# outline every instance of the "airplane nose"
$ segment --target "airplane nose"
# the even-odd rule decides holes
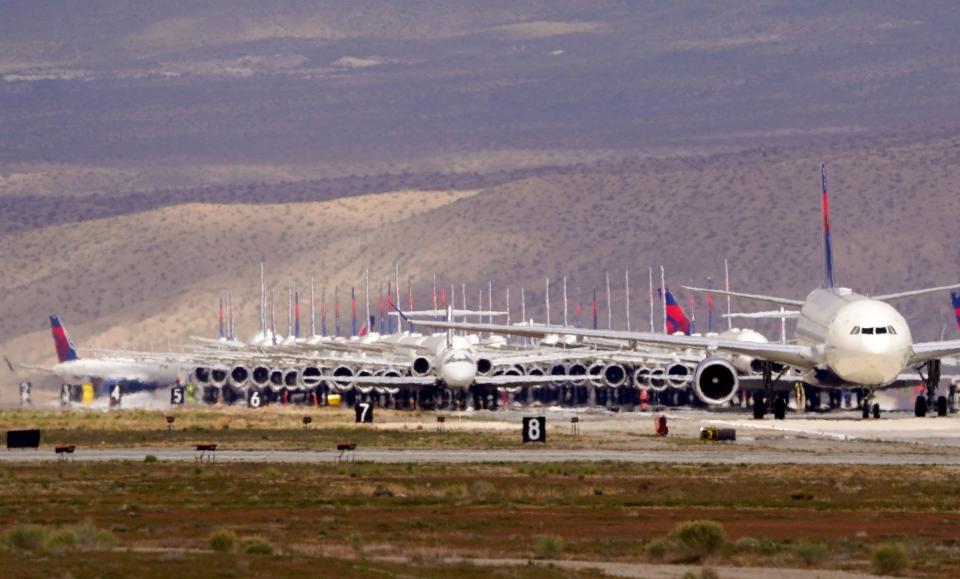
[[[457,388],[467,388],[472,385],[476,377],[476,365],[469,361],[459,361],[455,362],[450,362],[443,365],[440,372],[441,377],[448,387]]]

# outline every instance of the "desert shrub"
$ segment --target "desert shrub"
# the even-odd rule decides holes
[[[882,575],[892,575],[897,574],[903,570],[908,564],[908,558],[906,553],[900,545],[894,544],[881,544],[874,548],[871,559],[875,572]]]
[[[749,552],[761,550],[761,542],[755,538],[746,536],[748,537],[742,537],[735,542],[734,546],[736,550]]]
[[[361,534],[357,532],[352,532],[349,537],[349,541],[352,548],[354,552],[357,557],[362,559],[364,556],[364,542],[363,538]]]
[[[469,490],[473,497],[480,500],[484,500],[492,496],[496,493],[496,488],[490,481],[482,480],[477,480],[470,484]]]
[[[829,551],[824,544],[815,542],[800,542],[795,549],[795,553],[799,562],[805,566],[810,567],[816,566],[821,564],[829,557]]]
[[[393,497],[394,493],[387,487],[381,484],[377,484],[372,494],[375,497]]]
[[[262,472],[267,478],[276,479],[280,477],[280,472],[276,468],[272,467],[268,467]]]
[[[209,545],[212,550],[219,552],[231,552],[236,548],[237,540],[236,534],[232,530],[222,528],[215,531],[209,538]]]
[[[727,542],[726,533],[721,525],[712,521],[692,521],[678,524],[671,532],[671,536],[684,556],[686,560],[699,562],[717,553]]]
[[[18,525],[9,532],[7,536],[7,543],[12,547],[24,550],[33,551],[41,550],[45,545],[47,537],[47,530],[38,525]]]
[[[258,537],[254,537],[243,540],[241,546],[244,553],[248,554],[269,555],[273,555],[273,546],[263,538]]]
[[[662,560],[672,548],[671,542],[665,539],[658,539],[649,543],[645,548],[645,552],[648,557],[655,560]]]
[[[108,549],[113,547],[117,542],[113,533],[108,530],[98,528],[88,521],[83,524],[73,528],[73,533],[75,537],[77,546],[86,549]]]
[[[50,533],[47,538],[45,546],[48,550],[55,551],[64,551],[76,545],[76,535],[71,529],[60,529]]]
[[[158,458],[155,455],[151,454],[147,454],[144,459],[144,463],[154,463],[158,462]]]
[[[538,558],[547,559],[557,558],[563,550],[563,542],[560,537],[552,535],[545,535],[537,537],[535,544],[535,550]]]

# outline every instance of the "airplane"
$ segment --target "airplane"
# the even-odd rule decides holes
[[[33,366],[22,366],[26,368],[41,370],[52,373],[66,380],[71,381],[76,379],[89,382],[99,387],[104,396],[109,394],[114,385],[123,384],[125,393],[156,389],[175,383],[183,369],[178,365],[169,361],[142,361],[129,356],[105,358],[81,358],[59,315],[50,315],[51,330],[58,361],[52,368]]]
[[[913,342],[908,322],[889,302],[898,299],[959,288],[959,284],[869,296],[838,285],[834,277],[827,183],[825,165],[821,163],[823,274],[822,284],[801,300],[758,294],[691,287],[687,290],[750,299],[798,309],[770,312],[771,317],[789,316],[797,319],[795,342],[783,344],[732,340],[722,338],[568,328],[550,328],[549,332],[587,338],[612,338],[630,343],[681,348],[704,348],[709,355],[697,365],[692,384],[698,397],[708,404],[725,404],[737,393],[740,381],[731,361],[715,355],[720,352],[750,356],[761,360],[764,388],[772,395],[774,363],[800,371],[799,379],[816,386],[841,389],[862,388],[868,392],[862,407],[864,418],[880,415],[879,404],[869,405],[874,390],[898,386],[910,376],[909,371],[915,369],[924,383],[927,397],[917,396],[915,409],[917,417],[925,415],[939,385],[941,358],[960,353],[960,340]],[[413,323],[426,327],[483,332],[494,332],[534,337],[545,335],[546,331],[540,329],[481,324],[454,323],[413,319]],[[768,408],[763,396],[755,396],[754,418],[762,418]],[[935,399],[939,415],[946,413],[947,397],[941,396]]]

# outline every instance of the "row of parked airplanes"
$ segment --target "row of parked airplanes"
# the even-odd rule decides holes
[[[779,309],[746,314],[755,319],[796,319],[795,338],[777,343],[750,329],[730,329],[724,332],[688,335],[682,331],[655,333],[527,323],[491,323],[501,312],[460,309],[402,311],[394,304],[392,314],[406,321],[408,331],[385,334],[363,331],[359,338],[315,336],[277,341],[275,327],[267,329],[265,299],[261,298],[261,331],[248,345],[232,339],[198,340],[187,353],[108,352],[110,358],[79,358],[58,317],[50,317],[60,364],[53,370],[60,375],[107,379],[122,377],[131,384],[169,384],[181,376],[205,389],[206,396],[228,401],[254,389],[265,393],[344,390],[396,394],[449,392],[462,401],[468,392],[481,397],[502,389],[512,390],[549,385],[641,389],[655,392],[689,388],[698,401],[711,406],[727,405],[743,391],[753,391],[754,415],[761,418],[771,408],[782,418],[783,400],[776,392],[791,389],[797,381],[822,389],[864,391],[863,413],[879,416],[879,405],[869,403],[875,390],[924,384],[923,393],[915,400],[916,415],[925,415],[930,404],[945,414],[946,396],[937,396],[942,364],[960,355],[960,339],[914,343],[907,321],[889,302],[905,298],[959,288],[958,284],[867,297],[837,284],[834,278],[826,174],[821,164],[823,271],[822,283],[802,300],[765,295],[685,286],[686,290],[775,304]],[[686,330],[686,317],[670,293],[664,292],[664,328]],[[952,294],[960,325],[960,294]],[[410,332],[411,327],[441,332],[435,334]],[[523,343],[507,341],[505,335],[524,339]],[[468,321],[477,316],[482,323]]]

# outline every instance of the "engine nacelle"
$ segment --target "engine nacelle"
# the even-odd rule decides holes
[[[481,357],[477,359],[476,363],[477,367],[477,374],[483,376],[489,375],[493,369],[493,364],[490,359]]]
[[[231,369],[229,377],[229,384],[240,389],[245,386],[250,376],[250,372],[248,368],[239,364]]]
[[[580,362],[573,362],[568,366],[567,371],[567,376],[581,376],[585,378],[587,377],[588,371],[586,365]],[[578,380],[572,383],[578,385],[583,385],[585,382],[585,380]]]
[[[284,386],[288,388],[297,388],[300,384],[300,370],[293,368],[284,371],[283,378]]]
[[[682,388],[688,384],[690,379],[690,368],[682,363],[671,363],[665,368],[665,372],[669,386],[676,388]]]
[[[733,364],[728,360],[723,358],[707,358],[698,365],[694,374],[693,386],[694,392],[701,401],[710,405],[720,405],[728,402],[737,394],[739,387],[739,379],[737,371]]]
[[[210,369],[206,367],[196,367],[193,372],[195,380],[202,385],[210,383]]]
[[[227,369],[219,367],[215,367],[210,370],[210,383],[215,386],[221,387],[226,384],[229,373]]]
[[[251,373],[251,379],[254,385],[258,387],[263,387],[269,382],[270,374],[269,368],[262,366],[255,366]]]
[[[354,376],[354,369],[348,366],[343,365],[333,368],[332,375],[335,379],[335,385],[341,388],[346,387],[350,385],[350,380],[348,380]]]
[[[284,374],[283,370],[277,369],[270,369],[269,376],[269,382],[270,386],[279,389],[284,385]]]
[[[421,377],[426,376],[432,369],[432,365],[430,359],[426,357],[421,356],[415,358],[412,363],[411,368],[412,373],[414,376]]]
[[[587,369],[588,376],[589,374],[591,384],[595,386],[605,385],[603,381],[603,374],[605,367],[602,362],[593,362]]]
[[[619,387],[625,384],[627,377],[627,371],[622,365],[613,363],[606,366],[603,371],[603,382],[609,387]]]
[[[526,371],[526,375],[533,376],[543,376],[547,373],[545,371],[542,367],[536,365],[532,365],[527,367]]]
[[[308,366],[302,369],[300,376],[300,382],[303,387],[308,388],[316,387],[322,380],[322,373],[319,367],[313,366]]]

